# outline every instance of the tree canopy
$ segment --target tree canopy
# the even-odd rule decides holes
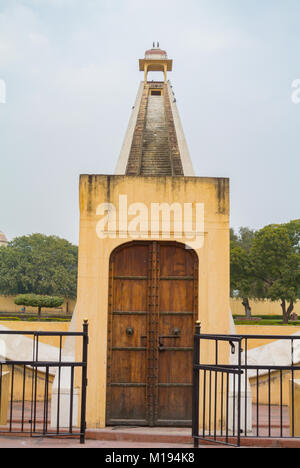
[[[280,301],[282,309],[284,323],[288,323],[296,301],[300,298],[300,219],[285,224],[277,225],[270,225],[251,233],[249,229],[241,229],[239,237],[231,230],[231,294],[243,298],[243,303],[247,311],[245,304],[249,306],[249,299],[253,298],[260,299],[268,299],[272,301]]]
[[[247,316],[251,316],[251,309],[249,299],[257,299],[260,294],[259,290],[260,286],[253,276],[253,266],[251,260],[250,253],[252,242],[256,232],[247,228],[240,228],[238,235],[231,229],[230,269],[230,280],[231,296],[241,298]]]
[[[75,298],[77,290],[77,276],[78,248],[66,240],[55,236],[47,236],[40,234],[34,234],[16,238],[4,248],[0,248],[0,294],[11,295],[34,293],[39,295],[58,296],[66,298]]]
[[[280,225],[270,225],[265,227],[256,233],[251,251],[251,260],[253,264],[255,277],[263,284],[264,290],[264,297],[272,301],[281,301],[282,310],[284,323],[287,323],[294,308],[294,304],[300,297],[300,254],[299,249],[300,225],[300,221],[293,221],[289,223]]]

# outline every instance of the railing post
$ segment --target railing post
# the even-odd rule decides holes
[[[81,418],[80,439],[80,443],[83,444],[85,443],[86,419],[86,399],[87,377],[87,366],[88,344],[88,320],[84,320],[83,325],[83,337],[82,360],[82,381],[81,404]]]
[[[194,339],[193,365],[193,387],[192,410],[192,435],[194,439],[194,448],[199,448],[199,438],[198,440],[199,434],[199,370],[196,365],[199,365],[200,353],[200,342],[201,324],[199,320],[196,323]]]
[[[237,429],[238,433],[237,438],[237,446],[240,447],[241,441],[241,380],[242,368],[241,370],[242,362],[242,355],[243,349],[242,351],[241,341],[239,341],[238,348],[238,377],[238,395],[237,420]],[[246,399],[244,404],[246,405]]]

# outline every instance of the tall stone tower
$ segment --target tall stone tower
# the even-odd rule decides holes
[[[166,74],[172,71],[173,61],[168,58],[166,52],[154,45],[139,62],[140,70],[144,72],[114,175],[80,175],[80,232],[77,313],[76,320],[79,331],[84,318],[90,323],[89,346],[87,420],[88,427],[102,427],[115,425],[140,426],[191,426],[193,332],[195,321],[201,319],[203,332],[226,334],[229,330],[229,180],[222,178],[195,177],[171,84]],[[148,81],[148,72],[163,72],[163,81]],[[201,354],[209,360],[211,350],[209,344],[201,346]]]
[[[138,176],[194,176],[194,172],[186,141],[180,119],[176,103],[176,99],[171,85],[167,78],[167,72],[172,71],[173,61],[168,59],[166,51],[154,46],[151,50],[146,51],[145,58],[139,60],[140,71],[144,71],[144,81],[140,85],[137,97],[128,128],[121,151],[117,167],[116,174],[122,174]],[[164,81],[147,81],[148,71],[164,72]]]

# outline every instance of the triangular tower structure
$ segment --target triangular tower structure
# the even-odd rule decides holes
[[[172,71],[173,61],[169,59],[166,52],[158,46],[146,51],[144,59],[139,59],[139,69],[144,72],[144,80],[140,85],[135,104],[121,151],[116,171],[117,175],[152,176],[195,176],[188,148],[176,103],[176,99],[171,84],[167,79],[167,72]],[[148,72],[159,71],[164,73],[164,81],[148,81]]]
[[[228,334],[229,327],[229,180],[224,178],[195,177],[173,90],[167,76],[173,67],[173,62],[159,46],[154,44],[139,61],[139,69],[144,72],[144,81],[140,84],[137,96],[114,175],[89,174],[80,176],[80,225],[78,291],[75,324],[79,331],[85,318],[89,321],[89,354],[88,373],[87,426],[91,428],[110,426],[151,426],[190,427],[192,423],[192,368],[194,323],[201,318],[203,333]],[[148,81],[148,72],[163,72],[163,81]],[[209,360],[211,354],[210,343],[201,345],[202,356]],[[227,350],[219,349],[219,362],[228,362]],[[79,357],[81,350],[78,346],[76,350]]]

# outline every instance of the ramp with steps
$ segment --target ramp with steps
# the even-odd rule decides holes
[[[171,108],[168,86],[159,82],[145,84],[139,108],[126,169],[126,175],[145,176],[182,176],[184,175],[178,143],[173,114]],[[150,93],[154,89],[164,90],[161,95],[154,95]]]
[[[172,175],[171,157],[168,133],[168,129],[166,120],[163,96],[149,96],[144,129],[143,140],[140,175],[147,176],[157,176]]]

